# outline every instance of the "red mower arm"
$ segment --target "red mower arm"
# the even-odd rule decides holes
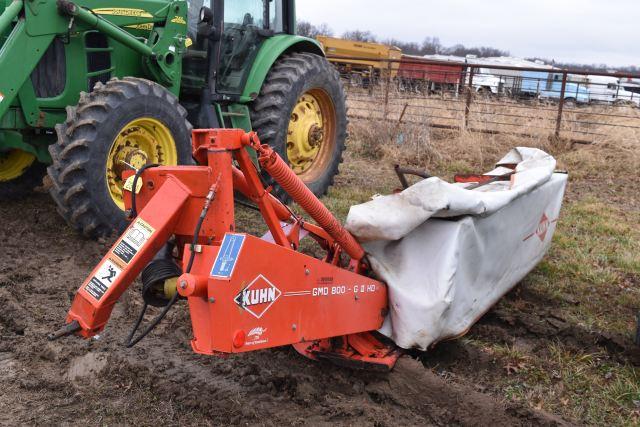
[[[90,337],[100,332],[108,321],[115,303],[171,236],[176,222],[183,207],[190,196],[189,190],[173,177],[169,177],[158,191],[156,196],[143,209],[138,216],[103,258],[78,290],[66,320],[67,324],[75,322],[76,332],[85,337]]]

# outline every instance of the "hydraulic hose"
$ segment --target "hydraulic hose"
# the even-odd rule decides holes
[[[149,169],[154,168],[161,166],[158,164],[149,164],[143,166],[136,171],[132,184],[131,209],[129,213],[130,220],[136,218],[138,214],[137,212],[136,197],[137,192],[136,190],[138,181],[141,177],[144,171]]]

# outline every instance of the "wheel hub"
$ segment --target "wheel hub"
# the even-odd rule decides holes
[[[298,101],[292,113],[288,131],[287,150],[287,157],[294,171],[299,174],[303,173],[311,167],[318,156],[324,140],[324,118],[320,103],[316,97],[309,93],[305,93]]]
[[[5,152],[0,152],[0,182],[5,182],[13,180],[22,176],[31,165],[35,162],[36,158],[33,154],[17,149],[13,149]]]
[[[111,147],[107,161],[106,171],[107,185],[112,199],[120,208],[124,209],[122,173],[127,170],[138,169],[147,164],[154,163],[165,165],[177,165],[177,152],[172,134],[164,124],[157,120],[150,118],[140,118],[129,123],[120,130]]]
[[[316,126],[318,125],[313,125],[309,131],[309,133],[308,137],[309,143],[312,148],[318,147],[322,144],[324,137],[324,132],[323,128]]]
[[[149,163],[147,155],[145,152],[137,148],[130,146],[123,147],[118,147],[118,151],[115,155],[115,159],[113,167],[113,170],[116,176],[121,176],[124,171],[132,169],[138,170],[143,166]]]

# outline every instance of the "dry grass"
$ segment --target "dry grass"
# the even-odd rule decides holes
[[[539,148],[552,153],[565,152],[570,145],[561,141],[552,141],[548,139],[530,136],[493,135],[464,131],[453,131],[434,129],[424,125],[402,123],[398,124],[385,121],[354,119],[350,127],[349,149],[353,154],[363,158],[390,164],[408,165],[436,172],[447,177],[454,173],[460,172],[483,171],[493,166],[498,159],[515,146],[526,146]]]
[[[431,130],[427,127],[414,124],[401,124],[393,125],[388,122],[372,121],[355,121],[351,127],[350,136],[350,149],[356,154],[364,158],[374,160],[391,159],[396,162],[416,166],[420,166],[440,161],[442,157],[431,141]]]
[[[373,91],[350,88],[348,95],[348,103],[351,116],[380,121],[388,120],[396,126],[400,122],[434,126],[450,126],[464,129],[467,96],[450,93],[432,94],[428,95],[413,93],[399,92],[393,89],[386,93],[383,87],[378,87]],[[467,128],[490,132],[515,133],[540,139],[554,136],[558,114],[558,103],[533,101],[520,101],[504,97],[474,95],[471,100],[468,124]],[[601,141],[613,137],[619,140],[640,141],[640,109],[627,106],[610,106],[604,105],[572,106],[566,105],[562,118],[561,134],[564,138]]]

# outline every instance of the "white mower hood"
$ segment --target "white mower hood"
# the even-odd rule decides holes
[[[556,160],[542,150],[520,147],[509,152],[488,175],[501,176],[513,171],[506,165],[517,165],[509,181],[493,182],[471,190],[468,184],[450,184],[438,178],[426,179],[398,194],[376,197],[371,201],[351,208],[345,226],[364,246],[374,271],[389,287],[389,314],[380,332],[392,338],[399,347],[425,349],[436,342],[462,335],[506,293],[527,275],[541,260],[549,248],[557,223],[567,180],[567,174],[555,173]]]

